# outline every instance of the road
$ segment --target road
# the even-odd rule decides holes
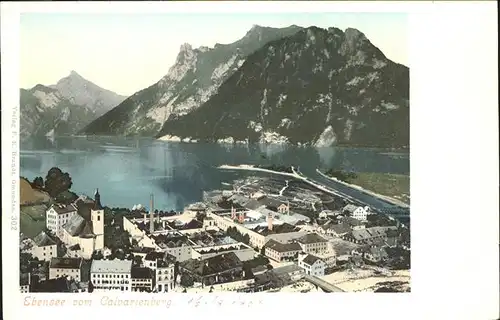
[[[355,188],[349,187],[343,184],[324,177],[317,172],[311,170],[311,172],[300,172],[309,182],[316,183],[324,186],[344,197],[356,203],[369,206],[373,210],[380,213],[389,213],[404,215],[409,215],[409,209],[388,202]]]
[[[343,290],[317,277],[309,275],[305,275],[304,278],[306,280],[313,284],[318,286],[322,288],[324,290],[328,292],[344,292]]]

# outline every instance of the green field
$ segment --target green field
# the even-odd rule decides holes
[[[28,237],[32,238],[39,234],[40,232],[44,230],[46,224],[45,221],[45,211],[47,207],[44,205],[35,205],[31,206],[22,206],[20,214],[20,232]]]
[[[408,204],[410,203],[410,176],[408,175],[381,173],[366,173],[362,172],[360,173],[356,173],[356,177],[349,181],[349,183],[353,184],[382,195],[392,197]]]

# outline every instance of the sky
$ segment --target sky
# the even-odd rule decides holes
[[[20,19],[20,87],[30,88],[40,83],[46,85],[54,84],[74,70],[85,78],[104,88],[123,95],[130,95],[155,83],[165,75],[174,63],[182,43],[189,43],[195,48],[201,46],[213,47],[215,43],[231,43],[243,37],[253,24],[271,27],[285,27],[293,24],[303,27],[316,26],[321,28],[336,27],[344,30],[349,27],[358,29],[391,60],[408,66],[408,19],[406,13],[236,13],[205,13],[181,14],[177,13],[139,14],[117,14],[103,13],[99,14],[55,13],[23,13]]]

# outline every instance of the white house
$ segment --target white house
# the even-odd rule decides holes
[[[328,241],[316,233],[309,233],[300,238],[297,239],[297,241],[301,247],[303,252],[308,253],[315,254],[324,253],[328,251]]]
[[[54,232],[57,236],[61,237],[64,224],[68,222],[71,218],[73,216],[77,214],[77,208],[75,204],[63,205],[65,204],[52,204],[46,212],[46,228]]]
[[[80,258],[52,258],[49,263],[49,279],[55,279],[63,277],[67,277],[68,278],[73,279],[78,282],[82,281],[81,280],[81,268],[83,260]]]
[[[91,274],[91,280],[95,291],[113,291],[132,292],[132,287],[131,274],[132,264],[132,260],[123,260],[116,259],[112,260],[93,260],[92,262],[90,274]]]
[[[91,204],[80,199],[76,204],[77,210],[77,214],[72,215],[69,219],[63,226],[61,233],[61,239],[66,245],[80,256],[89,260],[95,250],[104,250],[104,210],[101,204],[99,191],[97,189],[95,195],[95,200]]]
[[[325,262],[324,262],[319,258],[309,254],[301,254],[303,255],[299,255],[299,267],[303,268],[305,272],[306,275],[310,275],[320,277],[320,276],[324,276],[324,273],[326,266]]]
[[[50,261],[53,257],[57,257],[57,242],[44,232],[42,232],[32,239],[26,239],[22,241],[22,252],[30,253],[32,256],[37,258],[41,261]]]
[[[265,256],[276,261],[280,262],[285,259],[291,260],[295,258],[303,250],[299,243],[295,242],[289,243],[281,243],[275,240],[271,239],[265,245]]]
[[[153,270],[156,281],[155,282],[153,290],[157,292],[169,292],[173,290],[175,285],[174,272],[175,257],[167,253],[163,252],[151,252],[147,253],[143,260],[144,266]]]
[[[371,214],[371,209],[367,206],[363,207],[359,206],[356,206],[352,204],[348,204],[343,208],[343,212],[349,214],[351,217],[361,221],[365,221],[367,220],[367,216]]]

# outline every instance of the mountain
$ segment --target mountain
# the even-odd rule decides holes
[[[268,42],[294,34],[302,29],[296,25],[285,28],[271,28],[254,25],[242,39],[230,44],[216,44],[214,48],[202,47],[194,49],[188,44],[183,44],[174,64],[163,78],[151,86],[134,94],[119,105],[93,122],[81,132],[85,134],[108,135],[138,135],[153,136],[157,134],[166,120],[183,116],[195,110],[215,94],[222,83],[240,67],[248,56]]]
[[[71,103],[88,107],[91,110],[98,116],[102,115],[116,106],[127,98],[110,91],[102,88],[84,78],[75,71],[71,71],[69,75],[59,80],[56,85],[51,85],[50,87],[58,90],[64,98],[68,99]]]
[[[386,147],[404,147],[409,145],[409,68],[390,60],[359,31],[355,29],[342,30],[335,28],[323,29],[311,27],[299,31],[289,36],[269,42],[247,57],[239,69],[231,75],[201,107],[182,117],[168,119],[157,136],[166,139],[177,139],[232,142],[239,141],[304,144],[320,146],[339,145]]]
[[[56,89],[39,84],[31,89],[20,89],[20,133],[21,141],[29,138],[55,134],[60,135],[73,134],[77,132],[96,117],[95,113],[89,108],[85,106],[76,105],[67,99]]]

